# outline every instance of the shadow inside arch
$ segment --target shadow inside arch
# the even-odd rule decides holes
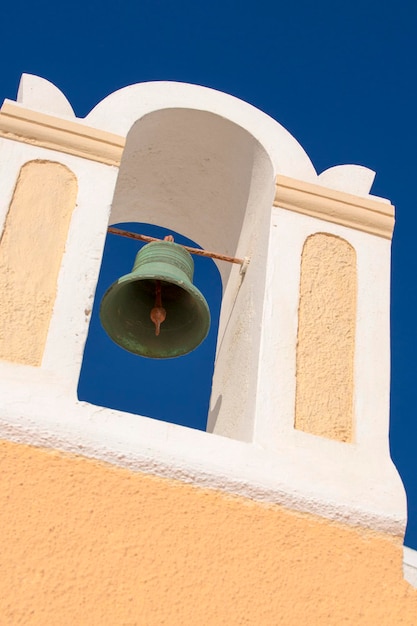
[[[180,425],[202,430],[206,430],[212,383],[222,291],[221,277],[216,264],[210,259],[193,255],[195,269],[193,282],[204,295],[209,305],[211,316],[211,326],[207,339],[196,349],[187,355],[172,359],[150,359],[132,354],[117,346],[107,335],[101,325],[99,318],[100,302],[107,288],[121,276],[131,272],[137,251],[145,244],[128,238],[108,234],[105,245],[78,385],[78,399],[100,406],[142,415]],[[171,230],[143,223],[122,223],[114,226],[130,231],[160,238],[173,233],[176,243],[199,247],[196,243]]]

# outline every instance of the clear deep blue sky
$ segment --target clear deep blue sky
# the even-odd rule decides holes
[[[283,124],[302,144],[319,172],[335,164],[360,163],[378,172],[372,193],[391,199],[398,209],[393,246],[392,301],[392,374],[391,441],[392,455],[405,481],[409,502],[409,523],[405,543],[417,549],[417,392],[416,369],[417,340],[416,321],[417,288],[416,273],[416,174],[417,170],[416,131],[417,3],[413,0],[352,0],[347,3],[312,0],[239,2],[212,0],[209,4],[192,0],[122,0],[118,3],[105,0],[16,2],[2,10],[0,97],[15,99],[21,72],[35,73],[55,83],[67,96],[81,118],[103,97],[128,84],[152,80],[175,80],[205,85],[234,95],[258,107]]]

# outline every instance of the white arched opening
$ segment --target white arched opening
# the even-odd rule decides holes
[[[249,441],[252,435],[260,339],[260,324],[264,296],[265,270],[271,207],[274,191],[274,170],[267,152],[248,131],[219,115],[199,110],[172,108],[149,113],[134,123],[128,134],[112,205],[110,224],[135,221],[159,225],[178,232],[199,243],[203,248],[238,257],[251,257],[249,268],[243,280],[239,267],[219,261],[218,266],[222,276],[224,294],[221,312],[211,406],[208,429],[224,435]]]

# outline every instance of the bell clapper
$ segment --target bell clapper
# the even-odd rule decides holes
[[[160,325],[165,321],[166,317],[166,310],[162,307],[161,294],[161,284],[160,280],[156,280],[156,289],[155,304],[153,309],[151,310],[150,317],[152,321],[155,325],[155,335],[159,337],[160,331]],[[171,234],[164,237],[164,241],[174,242],[174,238]]]
[[[166,310],[162,307],[161,294],[161,281],[157,279],[156,283],[156,287],[155,304],[150,313],[150,317],[152,321],[155,325],[155,334],[157,337],[160,333],[160,325],[165,321],[166,317]]]

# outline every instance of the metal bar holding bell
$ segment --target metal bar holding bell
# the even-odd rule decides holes
[[[208,251],[197,248],[190,247],[182,244],[178,244],[190,253],[196,255],[241,265],[241,274],[245,274],[247,268],[249,264],[249,257],[244,257],[243,259],[222,254]],[[109,227],[107,232],[112,234],[146,242],[159,242],[164,240],[152,237],[127,231],[113,227]]]

